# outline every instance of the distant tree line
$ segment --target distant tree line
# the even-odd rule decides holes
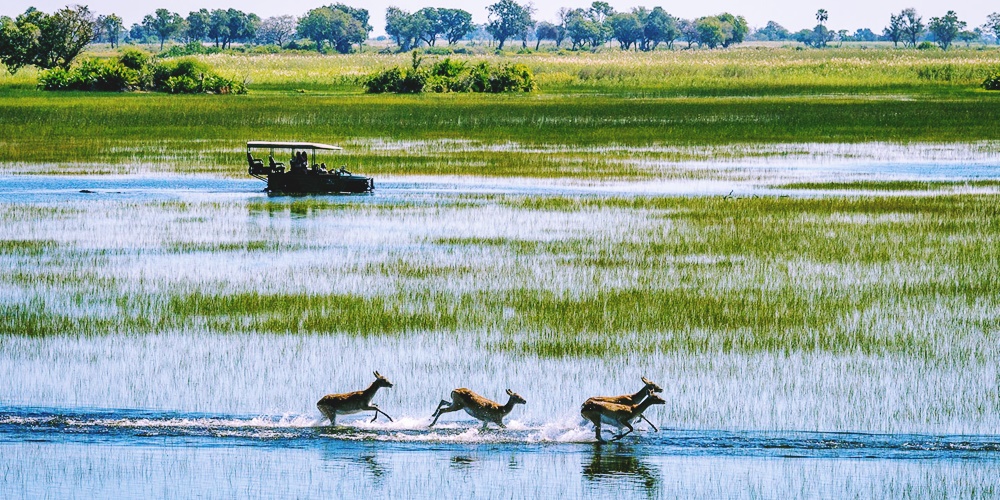
[[[472,23],[472,14],[462,9],[426,7],[411,13],[396,7],[388,7],[385,17],[386,32],[401,52],[423,45],[434,47],[440,40],[450,45],[475,37],[487,37],[501,51],[510,40],[519,40],[524,50],[532,40],[537,51],[544,40],[553,42],[556,48],[595,50],[616,42],[621,50],[651,51],[663,47],[671,50],[680,41],[688,47],[724,48],[750,40],[793,41],[820,48],[835,42],[890,40],[895,46],[926,48],[935,44],[946,50],[958,41],[968,44],[991,37],[1000,44],[1000,13],[992,13],[983,25],[969,29],[953,10],[925,22],[913,7],[891,15],[880,35],[867,28],[833,31],[826,26],[830,14],[824,9],[817,10],[815,28],[791,32],[772,20],[760,29],[751,29],[743,17],[729,13],[687,20],[671,15],[662,7],[637,7],[625,12],[617,12],[605,1],[594,1],[588,8],[560,9],[556,22],[535,21],[531,4],[523,5],[514,0],[500,0],[487,7],[488,21],[480,26]],[[126,29],[123,19],[115,14],[94,16],[86,6],[65,7],[49,15],[32,7],[16,18],[0,17],[0,59],[11,73],[28,64],[42,68],[67,67],[87,44],[97,41],[116,47],[121,43],[159,43],[161,51],[169,40],[186,43],[192,51],[204,50],[206,42],[221,51],[237,44],[271,45],[287,48],[305,48],[346,53],[364,45],[372,31],[368,10],[337,3],[309,10],[301,16],[284,15],[265,18],[236,9],[202,9],[183,15],[161,7]]]

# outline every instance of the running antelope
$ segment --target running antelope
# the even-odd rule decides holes
[[[617,396],[599,396],[590,398],[584,403],[597,402],[605,402],[624,405],[636,405],[642,402],[648,396],[652,393],[658,393],[662,392],[662,388],[644,377],[640,377],[645,386],[636,393]],[[636,417],[646,421],[657,433],[659,429],[640,412]]]
[[[373,410],[375,414],[371,422],[375,421],[380,413],[392,421],[394,420],[371,401],[380,387],[392,388],[393,384],[375,370],[376,379],[366,390],[340,394],[330,394],[325,396],[318,401],[317,406],[324,416],[329,419],[332,425],[336,425],[336,415],[352,414],[368,410]]]
[[[457,411],[463,409],[471,416],[483,422],[483,429],[487,429],[488,423],[493,422],[505,429],[502,419],[511,412],[516,404],[526,404],[526,400],[509,389],[505,392],[510,396],[505,406],[485,398],[466,388],[459,388],[451,392],[452,401],[442,400],[433,415],[434,419],[429,426],[433,426],[442,414]]]
[[[629,431],[616,435],[611,441],[616,441],[622,438],[634,430],[630,422],[636,418],[650,406],[654,404],[664,404],[665,400],[655,394],[651,394],[640,403],[635,405],[628,405],[589,400],[581,406],[581,415],[595,425],[595,437],[600,442],[606,442],[601,435],[602,422],[612,425],[620,429],[624,427]]]

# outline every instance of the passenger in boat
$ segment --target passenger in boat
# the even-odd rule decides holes
[[[292,170],[295,171],[303,171],[303,172],[307,170],[307,158],[305,152],[295,152],[290,164]]]

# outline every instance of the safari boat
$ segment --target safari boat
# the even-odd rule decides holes
[[[350,173],[343,165],[339,168],[327,168],[326,163],[317,163],[317,151],[342,151],[340,147],[321,143],[248,141],[247,148],[248,174],[267,183],[266,191],[270,193],[298,194],[303,193],[365,193],[373,191],[374,183],[372,178]],[[275,151],[290,152],[287,163],[274,160]],[[265,160],[254,156],[254,150],[269,150]]]

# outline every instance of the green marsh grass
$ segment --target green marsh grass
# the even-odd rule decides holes
[[[7,173],[81,173],[184,172],[242,176],[242,146],[247,139],[307,140],[349,145],[348,154],[331,160],[374,175],[407,174],[620,178],[656,177],[642,162],[698,160],[725,146],[810,143],[976,143],[994,141],[1000,134],[1000,98],[976,87],[983,75],[1000,65],[1000,51],[991,49],[938,52],[848,48],[823,51],[747,47],[728,51],[661,51],[646,55],[620,52],[455,57],[502,59],[532,65],[544,90],[525,96],[430,95],[408,96],[364,95],[352,82],[357,76],[400,61],[404,56],[367,53],[345,56],[299,55],[210,55],[204,59],[223,74],[246,74],[260,89],[250,96],[179,96],[156,94],[51,93],[24,88],[30,72],[0,79],[0,157]],[[627,151],[651,147],[709,147],[708,153]],[[483,146],[457,151],[442,141],[471,141]],[[378,147],[385,141],[423,145],[415,149]],[[734,156],[753,155],[753,151],[730,151]]]
[[[966,329],[994,331],[1000,323],[994,291],[1000,287],[1000,209],[995,195],[792,198],[552,197],[486,195],[473,204],[467,194],[455,205],[331,205],[328,200],[254,201],[250,211],[241,202],[129,204],[131,211],[112,209],[112,217],[132,218],[134,211],[167,210],[136,233],[142,245],[122,248],[82,232],[65,240],[0,244],[0,257],[15,268],[0,283],[13,302],[4,306],[4,335],[174,331],[195,328],[218,332],[256,332],[306,334],[394,335],[427,331],[486,332],[484,348],[546,356],[593,356],[659,352],[765,352],[892,353],[934,358],[948,355],[940,345],[972,355],[979,341],[965,335]],[[179,258],[191,269],[172,276],[149,274],[147,260]],[[326,222],[288,240],[286,216]],[[262,222],[232,225],[227,219],[237,216]],[[180,228],[199,237],[178,240],[175,235]],[[478,225],[483,217],[496,221],[493,228]],[[229,269],[253,269],[249,274],[230,275]],[[343,230],[361,221],[365,230]]]

